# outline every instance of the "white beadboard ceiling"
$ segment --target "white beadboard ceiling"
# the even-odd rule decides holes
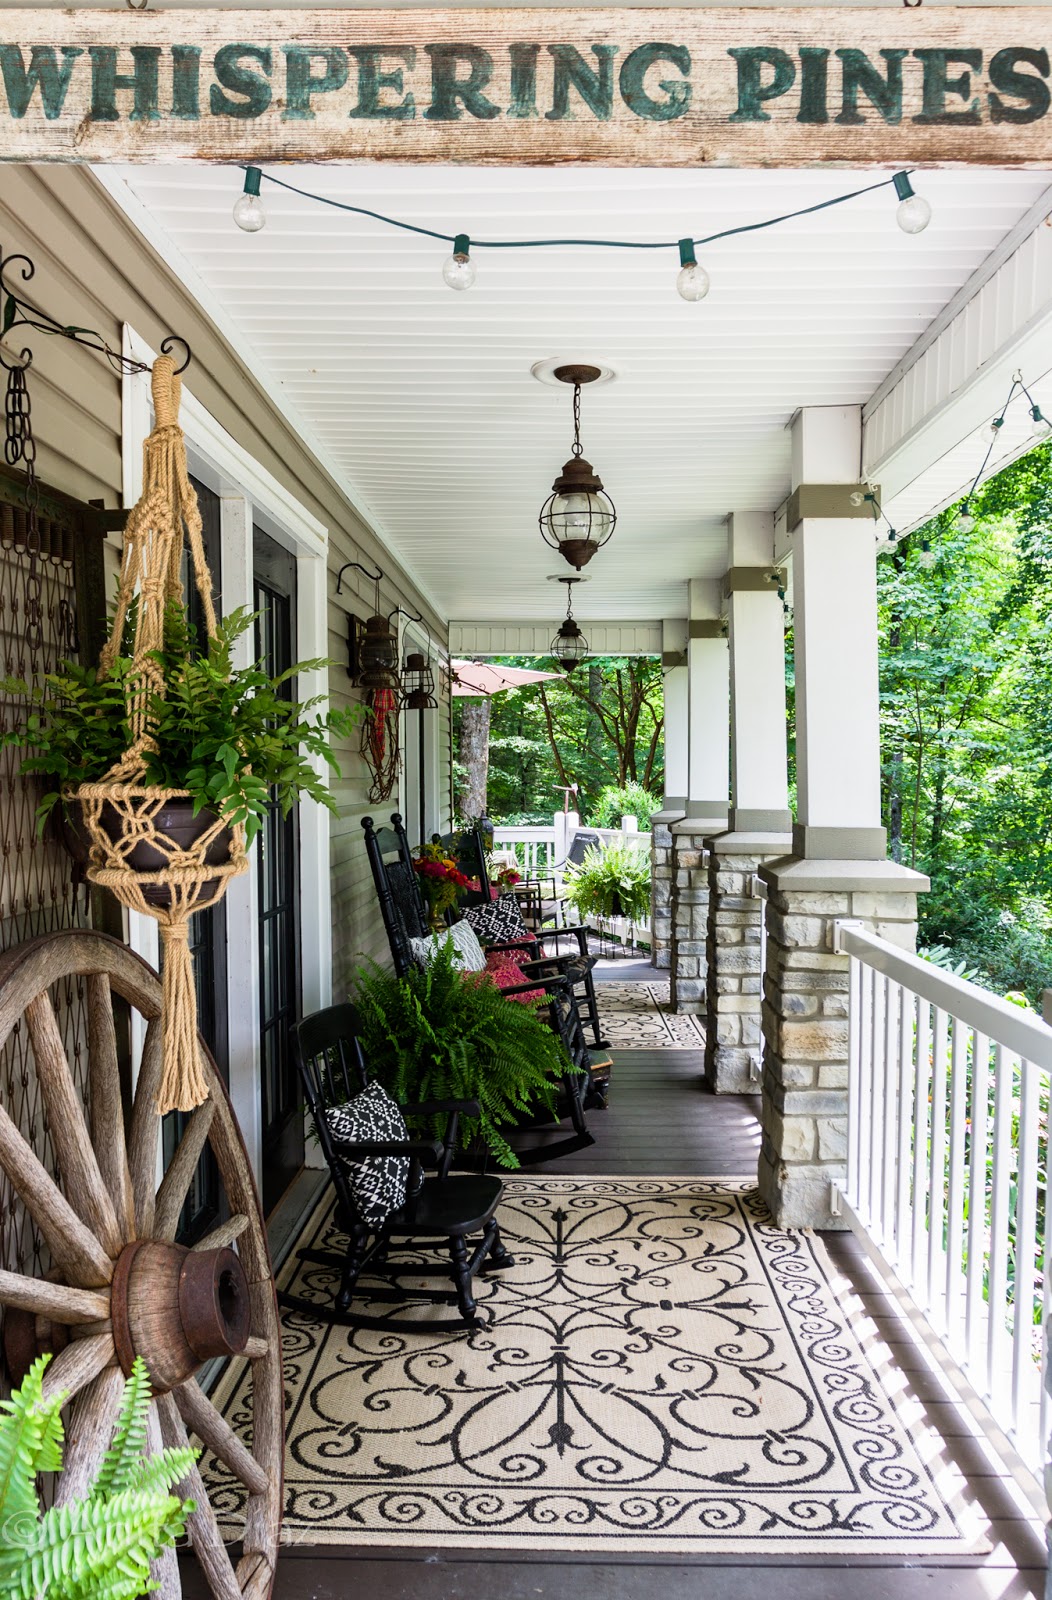
[[[675,294],[676,253],[586,250],[477,251],[478,281],[466,294],[449,291],[440,278],[447,247],[324,207],[263,184],[269,223],[259,235],[243,235],[230,219],[241,181],[237,169],[171,165],[108,169],[149,231],[262,373],[304,423],[306,433],[375,525],[450,618],[462,621],[558,618],[564,592],[545,579],[565,565],[540,542],[536,515],[571,442],[570,394],[537,384],[529,368],[549,356],[609,363],[617,381],[583,396],[583,445],[618,507],[614,540],[594,558],[574,609],[581,619],[659,619],[684,615],[687,578],[720,576],[726,566],[724,517],[732,509],[775,509],[789,490],[788,420],[800,405],[864,403],[930,322],[1048,185],[1047,174],[973,169],[922,173],[914,181],[935,207],[929,230],[911,239],[896,227],[890,188],[772,230],[698,250],[713,279],[708,300],[689,306]],[[288,182],[432,228],[484,238],[579,237],[652,239],[707,233],[805,206],[876,180],[878,173],[472,168],[326,164],[275,169]]]

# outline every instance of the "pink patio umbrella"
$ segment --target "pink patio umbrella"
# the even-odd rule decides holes
[[[451,664],[452,692],[454,696],[490,696],[501,691],[517,688],[523,685],[563,677],[560,673],[504,666],[479,661],[453,660]]]

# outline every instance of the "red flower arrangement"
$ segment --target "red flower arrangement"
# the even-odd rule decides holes
[[[432,925],[440,926],[445,913],[457,903],[461,891],[470,887],[472,880],[459,870],[454,860],[445,854],[440,845],[423,845],[413,863],[422,892],[427,901]]]

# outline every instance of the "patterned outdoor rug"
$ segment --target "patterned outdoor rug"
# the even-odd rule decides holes
[[[648,1049],[678,1048],[704,1049],[704,1028],[700,1017],[673,1014],[670,1008],[670,986],[667,980],[650,983],[628,982],[602,982],[597,988],[604,1036],[612,1047]]]
[[[487,1325],[467,1334],[394,1334],[329,1327],[300,1313],[285,1313],[286,1454],[284,1541],[292,1543],[447,1545],[545,1550],[679,1552],[964,1553],[984,1547],[949,1506],[961,1486],[940,1462],[940,1441],[897,1408],[866,1357],[877,1342],[815,1235],[775,1231],[756,1195],[744,1182],[688,1179],[511,1177],[500,1218],[515,1267],[477,1283]],[[225,1533],[236,1538],[240,1491],[227,1471],[208,1459],[203,1468]],[[297,1292],[327,1300],[333,1284],[327,1269],[293,1264]],[[304,1244],[338,1245],[325,1203],[305,1231]],[[237,1428],[251,1428],[241,1393],[216,1396]]]

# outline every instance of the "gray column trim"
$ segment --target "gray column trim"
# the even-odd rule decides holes
[[[725,818],[728,813],[728,803],[727,799],[719,800],[702,800],[688,799],[685,808],[687,818],[692,819],[697,817],[712,818]]]
[[[884,828],[842,827],[822,827],[796,823],[792,828],[793,851],[796,856],[808,859],[831,860],[844,860],[853,859],[871,861],[885,858],[887,849],[887,836]]]
[[[728,815],[728,828],[733,831],[789,834],[793,826],[793,818],[790,809],[742,808],[731,806]]]
[[[771,564],[762,567],[736,566],[728,569],[723,580],[723,591],[725,596],[741,591],[768,592],[776,596],[778,589],[786,587],[786,570]]]
[[[689,624],[689,638],[693,640],[719,638],[725,638],[727,634],[727,620],[711,619],[702,619],[700,620],[691,620]]]
[[[684,795],[674,795],[664,794],[662,812],[678,812],[680,815],[685,814],[687,806],[687,797]]]

